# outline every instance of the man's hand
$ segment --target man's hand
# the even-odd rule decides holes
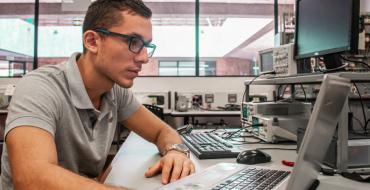
[[[166,184],[170,182],[173,182],[179,179],[194,173],[195,172],[195,168],[192,162],[189,158],[187,158],[185,154],[177,151],[175,150],[171,150],[164,156],[155,164],[146,171],[145,176],[147,177],[151,177],[162,171],[162,176],[161,180],[163,184]]]

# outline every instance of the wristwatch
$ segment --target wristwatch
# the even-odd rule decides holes
[[[167,154],[168,151],[175,150],[185,154],[189,159],[190,155],[190,151],[188,147],[184,144],[170,144],[169,146],[168,144],[164,151],[162,151],[162,154],[163,156]]]

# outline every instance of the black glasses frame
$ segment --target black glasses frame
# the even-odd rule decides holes
[[[141,51],[144,47],[152,49],[152,50],[148,52],[148,56],[149,58],[152,57],[156,48],[156,45],[151,43],[146,42],[141,38],[136,36],[123,34],[110,31],[104,28],[96,28],[98,29],[94,29],[93,31],[106,35],[110,36],[114,36],[126,39],[127,41],[128,39],[129,49],[130,51],[136,54],[140,53]],[[137,39],[141,41],[142,42],[142,46],[139,49],[133,48],[132,43],[133,39]]]

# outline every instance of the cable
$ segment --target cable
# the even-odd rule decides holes
[[[352,119],[356,121],[363,130],[365,131],[365,128],[364,128],[366,124],[362,123],[359,118],[358,118],[352,114]],[[351,108],[351,104],[349,103],[348,105],[350,113],[354,113],[353,112]],[[357,133],[355,131],[352,132]]]
[[[240,134],[239,138],[255,138],[255,136],[251,135],[245,135],[241,136]]]
[[[227,132],[225,128],[221,128],[217,127],[216,128],[210,131],[205,131],[205,133],[215,133],[219,130],[225,130],[223,131]]]
[[[307,98],[306,93],[302,84],[300,84],[300,86],[304,94],[305,100],[306,102],[307,100]]]
[[[245,129],[243,128],[240,129],[234,132],[229,132],[223,133],[221,137],[222,138],[227,140],[233,138],[234,135],[242,131],[243,130]],[[225,137],[224,135],[227,133],[229,134]]]
[[[249,87],[253,81],[257,79],[257,78],[261,76],[262,75],[258,75],[256,76],[249,82],[247,86],[248,86],[248,89]],[[243,94],[242,101],[243,103],[247,92],[247,88],[245,88],[245,90]],[[249,100],[245,100],[248,102],[249,102]]]
[[[337,71],[347,67],[348,66],[350,65],[347,63],[343,65],[336,68],[331,69],[321,70],[320,71],[324,73],[328,73]]]
[[[364,137],[369,137],[369,133],[365,133],[367,134],[363,133],[363,131],[356,131],[353,130],[348,132],[350,134],[352,134]]]
[[[248,136],[242,135],[244,136],[240,135],[241,132],[245,132],[246,128],[242,128],[236,131],[230,132],[227,131],[219,135],[217,136],[219,136],[223,139],[232,141],[241,142],[246,142],[245,140],[243,141],[237,141],[232,138],[253,138],[258,139],[258,138],[252,135],[246,135]],[[255,126],[262,126],[259,124],[255,125],[249,125],[250,127]],[[254,143],[253,141],[252,143]],[[235,136],[236,135],[238,136]]]
[[[370,70],[370,66],[366,63],[361,61],[353,60],[348,59],[341,55],[340,56],[341,58],[346,61],[355,63],[359,63],[363,65]]]
[[[238,144],[232,143],[233,145],[237,145],[252,144],[261,144],[264,142],[261,140],[255,142],[245,141],[243,141],[245,140],[241,141],[230,139],[227,141],[238,142],[240,143]]]
[[[365,129],[367,129],[367,125],[370,123],[370,119],[368,119],[365,124],[364,126],[365,134],[367,134],[367,130]]]
[[[342,175],[345,178],[356,181],[364,183],[369,183],[370,181],[369,173],[357,173],[356,171],[352,172],[341,172],[337,170],[330,168],[324,168],[322,167],[320,172],[321,172],[324,174],[322,175],[333,176],[336,174]]]
[[[327,69],[323,70],[320,68],[318,70],[323,73],[327,73],[334,72],[345,68],[350,65],[347,63],[345,64],[344,64],[336,68],[331,69]],[[325,60],[319,57],[318,59],[321,61],[323,61],[325,64]],[[341,57],[343,60],[342,56]]]
[[[280,96],[280,92],[278,92],[279,98],[280,99],[278,100],[283,99],[284,95],[285,92],[288,86],[289,85],[285,85],[285,86]]]
[[[277,72],[273,71],[266,71],[268,72],[259,73],[261,74],[256,76],[245,86],[248,86],[249,89],[249,87],[253,82],[255,80],[261,76],[263,75],[270,74],[274,74]],[[247,88],[245,88],[245,90],[243,94],[242,100],[242,104],[245,98],[245,96],[247,92]],[[248,102],[249,102],[249,100],[245,100]]]
[[[358,122],[358,123],[365,132],[366,130],[365,131],[366,122],[365,124],[360,121],[360,119],[356,118],[358,117],[353,116],[353,119]]]
[[[277,102],[279,100],[280,92],[282,85],[279,85],[277,91],[275,99]]]
[[[265,148],[256,148],[256,150],[295,150],[296,152],[297,148],[279,148],[275,147],[277,148],[273,147],[267,147]]]
[[[364,131],[366,135],[367,132],[367,125],[369,120],[367,120],[367,119],[364,106],[363,100],[360,92],[356,84],[357,83],[353,83],[356,89],[356,90],[358,93],[360,100],[360,101],[362,108],[363,116],[365,124],[364,125]]]

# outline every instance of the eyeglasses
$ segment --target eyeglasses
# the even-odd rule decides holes
[[[136,54],[140,53],[141,51],[144,47],[147,48],[149,58],[152,57],[156,48],[156,45],[151,43],[145,42],[144,43],[143,39],[137,36],[121,34],[120,33],[112,32],[106,29],[102,28],[97,28],[99,29],[94,29],[93,31],[106,35],[110,36],[114,36],[122,38],[128,41],[130,51]]]

